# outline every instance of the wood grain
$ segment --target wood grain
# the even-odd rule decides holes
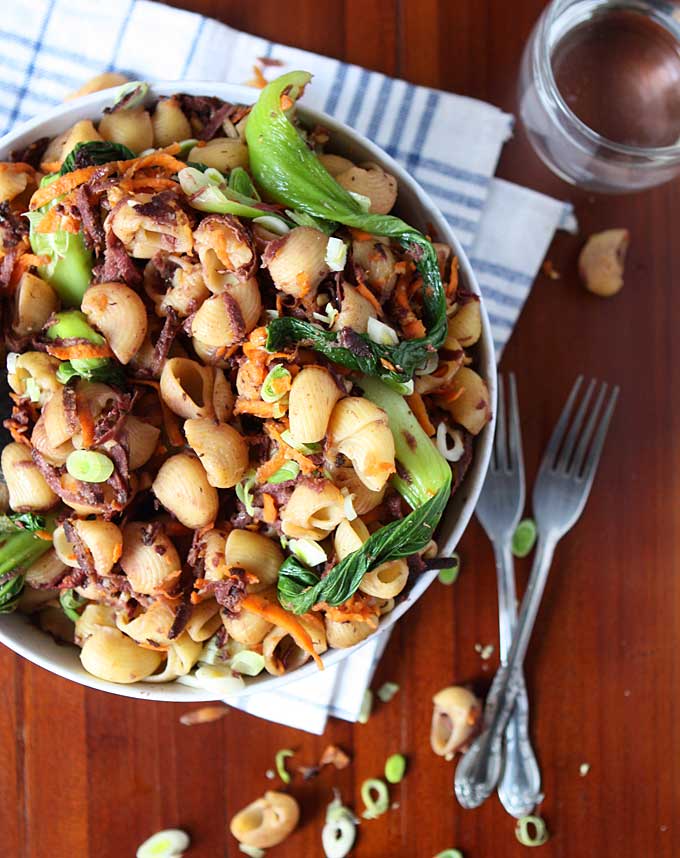
[[[621,400],[586,516],[559,548],[526,669],[532,707],[532,731],[544,774],[545,800],[541,809],[553,836],[538,854],[547,858],[670,858],[679,854],[680,674],[676,652],[680,633],[680,541],[676,515],[680,502],[680,339],[680,257],[676,240],[680,211],[677,183],[631,197],[594,197],[574,191],[554,177],[535,159],[519,127],[504,151],[499,172],[504,177],[575,202],[582,237],[560,235],[548,253],[561,279],[539,277],[501,364],[518,375],[529,481],[572,381],[579,372],[622,384]],[[303,806],[303,825],[272,857],[319,856],[323,810],[335,785],[357,807],[362,779],[381,774],[386,756],[398,750],[409,757],[408,776],[392,793],[400,809],[362,825],[355,858],[393,855],[428,858],[446,847],[459,847],[467,858],[518,858],[526,853],[513,837],[513,824],[495,799],[473,813],[460,810],[452,796],[453,765],[434,757],[427,746],[432,694],[446,683],[468,681],[483,692],[496,665],[496,656],[482,662],[474,644],[497,643],[494,569],[490,547],[474,522],[462,541],[463,574],[452,590],[435,584],[398,627],[375,681],[397,680],[402,689],[391,703],[378,706],[367,726],[334,722],[320,739],[231,712],[220,722],[188,728],[178,724],[182,707],[129,700],[83,690],[0,651],[0,854],[9,858],[128,858],[145,837],[164,826],[179,826],[191,831],[196,858],[240,855],[226,829],[232,813],[273,785],[264,777],[280,747],[296,750],[294,763],[312,764],[331,740],[352,752],[353,766],[291,787]],[[521,49],[543,4],[540,0],[339,0],[333,3],[292,0],[285,4],[187,0],[178,4],[262,36],[342,58],[421,83],[483,98],[515,112],[515,81]],[[584,234],[614,225],[629,227],[632,235],[625,290],[614,300],[601,300],[587,294],[576,280],[576,259]],[[585,778],[578,773],[583,761],[591,766]]]

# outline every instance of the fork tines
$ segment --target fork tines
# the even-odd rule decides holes
[[[576,404],[583,382],[583,376],[579,376],[573,387],[549,442],[541,468],[576,479],[585,480],[592,480],[603,448],[607,431],[619,393],[619,387],[615,386],[607,397],[608,385],[603,382],[598,385],[594,378],[587,384],[584,395],[572,419],[572,413]],[[597,392],[593,406],[591,402],[597,386]]]

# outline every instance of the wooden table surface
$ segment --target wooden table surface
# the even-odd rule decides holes
[[[669,858],[680,854],[680,677],[676,648],[680,635],[680,545],[676,506],[680,493],[680,374],[673,370],[679,355],[680,297],[674,297],[680,266],[677,232],[680,210],[677,183],[631,197],[594,197],[571,189],[542,168],[519,128],[504,150],[499,175],[575,202],[582,237],[559,236],[548,254],[562,278],[539,277],[503,358],[502,368],[518,375],[529,484],[567,392],[579,372],[622,384],[622,396],[586,515],[559,547],[527,662],[533,736],[543,771],[545,798],[540,810],[553,836],[538,854],[547,858]],[[5,858],[129,858],[143,839],[160,828],[178,826],[191,832],[195,858],[241,855],[226,828],[234,812],[273,785],[264,777],[278,748],[294,748],[297,762],[314,763],[329,741],[343,746],[353,757],[351,768],[290,786],[302,806],[302,825],[289,841],[269,853],[280,858],[321,856],[320,833],[332,786],[339,786],[344,800],[359,806],[359,786],[365,778],[381,774],[386,756],[398,751],[409,755],[408,776],[392,792],[400,808],[361,827],[355,858],[393,855],[428,858],[447,847],[458,847],[467,858],[511,858],[525,854],[513,835],[513,823],[494,797],[477,811],[463,811],[451,796],[454,765],[434,756],[428,748],[432,693],[452,682],[470,682],[483,692],[498,661],[482,661],[474,644],[497,644],[495,576],[491,548],[475,522],[462,540],[463,573],[453,589],[436,583],[398,626],[375,681],[396,680],[402,689],[391,703],[377,706],[367,726],[334,721],[321,739],[232,712],[219,722],[190,728],[179,724],[180,705],[132,701],[79,688],[4,651],[0,652],[0,854]],[[515,83],[522,47],[543,3],[539,0],[360,0],[261,2],[194,0],[179,5],[208,13],[244,30],[516,110]],[[596,229],[626,226],[632,233],[625,290],[614,299],[600,300],[586,293],[576,279],[576,257],[584,236]],[[578,773],[582,762],[591,766],[585,778]]]

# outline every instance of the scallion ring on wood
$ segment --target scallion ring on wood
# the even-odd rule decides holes
[[[400,689],[399,684],[392,682],[386,682],[377,690],[377,695],[381,702],[386,703],[390,702]]]
[[[459,850],[455,849],[447,849],[437,854],[434,858],[463,858],[463,854]]]
[[[191,843],[188,836],[184,831],[176,829],[170,829],[157,832],[141,844],[136,853],[136,858],[180,858]]]
[[[373,703],[373,692],[369,689],[365,690],[357,718],[357,722],[361,724],[366,724],[370,716]]]
[[[438,579],[442,584],[449,585],[455,582],[460,572],[460,556],[456,552],[452,556],[453,564],[447,568],[439,570]]]
[[[527,815],[518,820],[515,830],[515,834],[519,842],[523,845],[529,847],[536,847],[545,844],[549,838],[549,834],[544,820],[540,817],[533,815]],[[531,832],[533,828],[533,835]]]
[[[366,819],[374,819],[386,812],[389,807],[389,795],[387,785],[381,779],[368,779],[361,784],[361,797],[366,809],[362,815]]]
[[[265,858],[266,853],[265,850],[254,846],[250,846],[246,844],[241,843],[239,846],[239,850],[251,858]]]
[[[512,537],[512,552],[515,557],[522,558],[527,556],[533,548],[537,537],[537,531],[535,522],[531,519],[525,519],[520,521]]]
[[[289,784],[291,780],[291,774],[286,770],[285,759],[294,755],[294,751],[287,749],[280,749],[275,756],[275,767],[278,775],[283,783]]]
[[[385,764],[385,777],[389,784],[397,784],[403,779],[406,769],[406,758],[400,754],[392,754],[387,760]]]
[[[66,460],[66,469],[71,476],[78,480],[91,483],[103,483],[114,473],[114,463],[107,455],[95,451],[83,450],[75,450],[69,454]]]

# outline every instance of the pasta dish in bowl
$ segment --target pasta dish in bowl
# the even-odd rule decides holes
[[[402,615],[432,580],[426,559],[453,549],[471,514],[489,457],[496,370],[488,323],[467,259],[441,216],[410,177],[378,148],[327,116],[296,108],[310,75],[293,71],[270,83],[261,93],[222,84],[132,84],[117,92],[96,93],[23,127],[4,140],[0,170],[0,279],[3,289],[3,331],[11,411],[4,422],[12,437],[1,452],[6,512],[0,519],[0,640],[38,664],[84,684],[121,694],[167,700],[207,700],[271,687],[332,662]]]

